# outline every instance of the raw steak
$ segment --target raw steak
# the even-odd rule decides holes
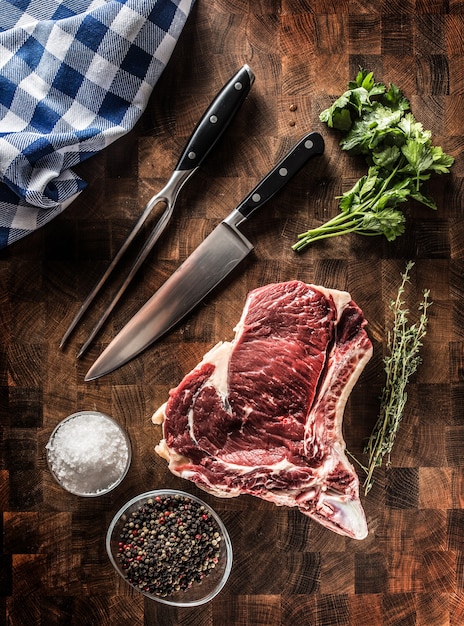
[[[157,453],[168,461],[170,470],[216,496],[228,497],[250,494],[280,505],[297,506],[301,512],[337,533],[358,539],[367,536],[367,523],[359,498],[359,484],[356,472],[346,457],[342,429],[343,410],[351,390],[372,353],[372,346],[365,330],[366,320],[348,293],[294,281],[264,286],[249,293],[233,342],[219,342],[170,394],[169,400],[153,415],[153,423],[163,423],[163,438],[156,447]]]

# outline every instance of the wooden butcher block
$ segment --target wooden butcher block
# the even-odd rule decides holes
[[[457,0],[209,0],[198,0],[171,59],[136,129],[79,168],[89,187],[61,216],[0,254],[1,377],[0,468],[1,543],[0,570],[0,622],[12,626],[149,626],[462,626],[464,622],[464,223],[463,215],[464,3]],[[349,291],[366,316],[374,353],[347,403],[343,430],[349,451],[359,457],[377,416],[387,329],[391,321],[388,305],[408,260],[415,261],[406,298],[413,318],[424,288],[431,291],[430,325],[422,351],[423,362],[408,388],[408,402],[389,467],[378,470],[373,489],[361,497],[370,530],[362,542],[335,534],[293,509],[280,508],[250,496],[222,500],[202,492],[194,485],[170,474],[166,462],[153,452],[162,432],[150,419],[169,392],[217,341],[231,339],[249,290],[269,283],[295,279]],[[432,132],[434,142],[456,158],[451,175],[434,178],[431,189],[438,211],[407,204],[407,232],[395,241],[349,235],[315,244],[299,255],[290,249],[298,234],[338,213],[336,198],[365,172],[365,164],[339,150],[338,135],[319,121],[319,115],[345,88],[361,67],[374,71],[377,80],[398,85],[410,100],[414,115]],[[179,488],[204,498],[221,516],[230,532],[234,553],[233,569],[225,588],[212,602],[196,608],[174,608],[154,602],[133,591],[114,571],[105,552],[105,532],[115,512],[134,495],[160,487]],[[245,228],[256,249],[232,275],[174,330],[124,367],[96,381],[84,383],[85,373],[115,334],[182,261],[297,140],[310,130],[324,134],[325,154],[312,160]],[[246,62],[253,70],[257,81],[223,139],[179,197],[172,222],[87,354],[78,362],[75,355],[114,291],[115,281],[109,282],[62,352],[58,343],[75,313],[127,235],[146,201],[165,184],[192,129],[218,89]],[[45,444],[58,421],[77,410],[96,410],[110,414],[128,431],[133,447],[133,461],[126,479],[110,494],[93,499],[70,495],[55,483],[46,465]],[[129,267],[130,254],[116,277]]]

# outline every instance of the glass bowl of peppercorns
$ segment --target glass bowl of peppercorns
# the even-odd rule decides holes
[[[122,578],[145,596],[163,603],[182,607],[201,605],[213,599],[225,585],[231,571],[233,555],[230,537],[221,519],[209,505],[195,496],[182,491],[165,489],[143,493],[133,498],[120,509],[113,519],[107,531],[106,547],[110,561]]]

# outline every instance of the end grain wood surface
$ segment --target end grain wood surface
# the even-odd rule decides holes
[[[79,168],[89,187],[75,203],[46,227],[0,254],[0,396],[0,529],[0,622],[13,626],[149,626],[462,626],[464,620],[464,227],[463,214],[464,2],[453,0],[209,0],[199,0],[172,57],[136,130]],[[338,536],[296,512],[249,497],[221,501],[172,476],[153,450],[161,435],[149,418],[180,380],[216,341],[231,338],[248,290],[267,283],[295,279],[350,291],[367,316],[375,353],[348,402],[343,429],[349,450],[358,455],[376,419],[389,303],[408,258],[416,261],[408,297],[414,306],[424,288],[431,288],[430,328],[423,350],[423,362],[410,387],[407,408],[389,469],[378,471],[375,487],[363,500],[369,526],[369,538],[359,542]],[[413,113],[433,134],[434,142],[456,157],[452,175],[433,181],[438,212],[409,205],[407,233],[395,242],[349,236],[317,244],[299,256],[290,250],[298,233],[338,212],[336,197],[364,171],[360,162],[340,152],[336,137],[319,122],[318,115],[344,88],[360,66],[374,71],[377,79],[399,85],[411,101]],[[104,538],[111,517],[125,501],[142,491],[165,486],[185,489],[209,501],[223,518],[231,533],[235,558],[230,580],[218,598],[201,608],[176,610],[142,598],[114,573],[105,552]],[[83,383],[86,370],[119,328],[292,144],[309,130],[321,131],[326,141],[325,155],[310,162],[246,229],[256,247],[252,257],[175,330],[125,367],[93,383]],[[68,323],[126,236],[145,202],[167,179],[192,128],[219,87],[245,62],[257,76],[249,97],[211,157],[182,192],[171,224],[87,356],[77,363],[76,353],[111,294],[111,282],[62,352],[57,348]],[[65,416],[81,409],[97,409],[111,415],[127,429],[133,445],[133,464],[124,482],[112,494],[91,500],[70,495],[55,484],[46,466],[45,445],[54,426]]]

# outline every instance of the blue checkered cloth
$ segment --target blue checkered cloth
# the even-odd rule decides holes
[[[42,226],[64,210],[86,185],[71,169],[131,130],[145,108],[154,86],[168,61],[195,0],[0,0],[0,249]]]

